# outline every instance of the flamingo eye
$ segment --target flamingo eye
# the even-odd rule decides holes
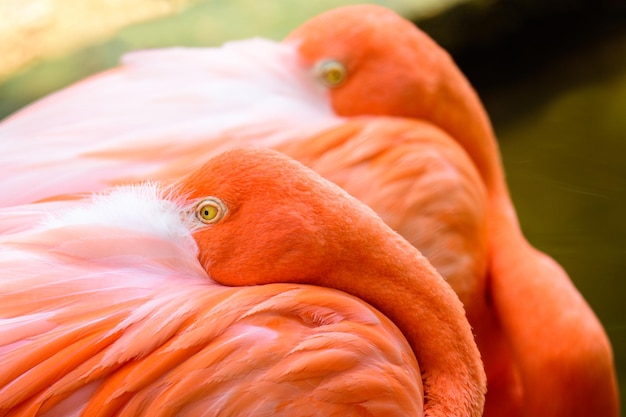
[[[208,224],[212,224],[217,222],[221,220],[225,215],[227,211],[227,207],[219,198],[215,197],[207,197],[199,202],[196,208],[196,217],[202,222]]]
[[[347,77],[347,69],[341,62],[334,60],[323,60],[316,65],[314,70],[317,77],[325,86],[333,88],[338,86],[344,83]]]

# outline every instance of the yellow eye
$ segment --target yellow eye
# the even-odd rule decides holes
[[[343,64],[334,60],[325,60],[318,63],[315,68],[316,75],[325,86],[330,87],[336,87],[344,83],[347,77],[347,70]]]
[[[202,222],[208,224],[216,223],[223,218],[227,211],[227,207],[219,198],[215,197],[207,197],[198,203],[196,210],[196,217]]]

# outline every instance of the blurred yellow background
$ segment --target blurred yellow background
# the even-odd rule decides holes
[[[297,22],[341,4],[355,4],[360,2],[319,0],[315,1],[260,1],[242,0],[230,1],[164,0],[0,0],[0,58],[0,81],[40,60],[62,55],[87,45],[107,39],[125,26],[144,21],[179,14],[192,6],[201,3],[191,14],[201,13],[202,35],[210,44],[220,43],[229,39],[259,35],[282,37],[290,27],[290,22]],[[425,16],[434,14],[464,0],[392,0],[378,2],[401,13],[416,16]]]

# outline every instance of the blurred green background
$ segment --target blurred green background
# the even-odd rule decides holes
[[[613,344],[621,386],[622,402],[626,401],[626,4],[623,0],[482,0],[406,0],[369,2],[288,0],[276,1],[231,0],[195,1],[144,1],[146,7],[160,7],[129,15],[128,2],[117,0],[93,0],[82,3],[105,4],[107,8],[82,15],[73,18],[89,23],[84,27],[95,30],[93,36],[71,34],[60,38],[61,49],[43,43],[42,39],[52,39],[48,33],[72,28],[53,15],[58,8],[53,0],[0,0],[0,30],[18,35],[0,37],[0,51],[37,49],[17,66],[0,56],[0,69],[9,68],[0,79],[0,119],[40,97],[92,73],[114,66],[122,53],[135,49],[179,45],[218,45],[227,40],[259,36],[279,39],[311,16],[342,4],[375,3],[391,7],[415,22],[450,51],[479,92],[491,116],[499,139],[509,182],[524,231],[532,244],[559,260],[602,321]],[[26,4],[32,6],[29,14],[7,13]],[[108,13],[126,17],[128,21],[103,18]],[[143,21],[122,28],[129,21]],[[109,26],[98,32],[98,25]]]

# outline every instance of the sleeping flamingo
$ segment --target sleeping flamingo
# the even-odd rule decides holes
[[[86,201],[66,200],[1,209],[0,222],[13,224],[18,231],[0,236],[0,334],[0,415],[17,416],[119,415],[124,416],[200,415],[215,416],[319,416],[342,415],[393,416],[481,416],[486,382],[481,360],[462,306],[453,290],[413,246],[390,229],[372,210],[314,172],[276,151],[238,148],[218,156],[180,182],[167,188],[153,183],[116,189]],[[386,317],[392,318],[409,340],[411,347]],[[385,316],[363,303],[363,299],[384,312]],[[29,226],[18,213],[30,216]],[[347,291],[360,299],[329,288]]]
[[[0,127],[0,160],[3,172],[0,200],[1,206],[57,198],[62,194],[98,190],[110,185],[152,178],[172,178],[201,163],[208,156],[245,143],[273,147],[301,160],[376,210],[386,222],[427,255],[462,299],[485,363],[489,384],[485,415],[542,415],[555,416],[618,415],[617,389],[611,347],[601,324],[562,270],[553,260],[531,247],[522,235],[504,178],[495,136],[478,97],[448,55],[423,33],[391,11],[375,6],[356,6],[333,10],[309,21],[279,44],[261,40],[235,42],[218,49],[179,49],[138,52],[125,58],[123,66],[96,76],[52,96],[9,118]],[[35,142],[39,153],[31,152]]]

